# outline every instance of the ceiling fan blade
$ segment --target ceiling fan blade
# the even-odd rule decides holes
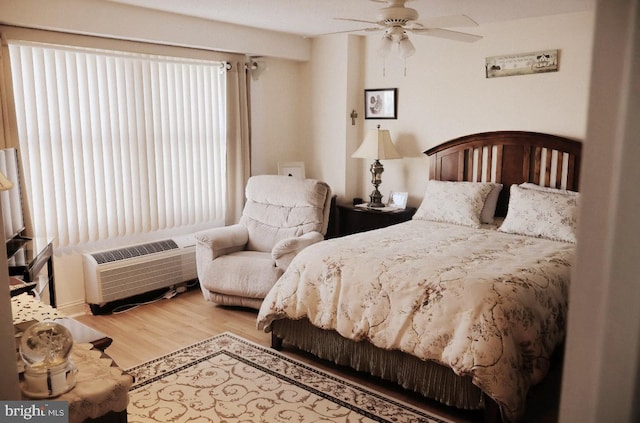
[[[381,25],[382,23],[380,22],[364,20],[347,18],[334,18],[334,20],[340,20],[345,21],[356,22],[372,24],[376,24]]]
[[[478,26],[478,23],[469,17],[465,15],[451,15],[453,16],[432,17],[424,18],[414,24],[417,26],[427,28],[439,28],[462,27],[467,27]]]
[[[444,29],[436,28],[413,28],[408,30],[414,33],[418,34],[431,36],[465,42],[474,42],[479,40],[483,38],[482,36],[454,31]]]
[[[391,2],[403,5],[408,1],[414,1],[412,0],[375,0],[371,0],[369,1],[380,3],[391,3]]]
[[[370,27],[366,28],[354,29],[348,30],[331,32],[327,33],[318,34],[311,37],[304,37],[307,38],[312,38],[318,36],[329,35],[345,33],[366,32],[380,31],[384,29],[385,28],[379,27]]]

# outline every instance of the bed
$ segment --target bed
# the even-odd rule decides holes
[[[381,229],[325,241],[302,251],[263,301],[258,317],[258,328],[272,332],[273,347],[280,348],[283,340],[316,356],[378,376],[443,403],[463,409],[484,409],[486,420],[517,421],[523,416],[528,388],[545,378],[552,353],[564,342],[569,278],[574,257],[581,142],[554,135],[520,131],[498,131],[463,136],[425,151],[429,159],[429,178],[423,201],[411,221]]]

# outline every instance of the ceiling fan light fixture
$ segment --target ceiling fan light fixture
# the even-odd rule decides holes
[[[393,39],[391,34],[387,32],[386,31],[382,38],[380,46],[378,50],[378,53],[384,58],[386,58],[389,54],[391,50],[393,43]]]
[[[406,33],[400,38],[399,45],[399,51],[401,56],[406,59],[407,58],[413,55],[416,51],[416,50],[413,44],[409,39],[409,38]]]

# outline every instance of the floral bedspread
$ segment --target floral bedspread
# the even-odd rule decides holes
[[[550,354],[564,338],[570,269],[574,253],[574,244],[503,233],[492,229],[477,229],[443,223],[414,220],[386,228],[322,242],[308,247],[297,256],[263,302],[258,318],[258,327],[268,332],[271,321],[283,318],[299,319],[305,317],[317,327],[335,330],[343,336],[357,341],[365,340],[382,349],[397,349],[426,360],[432,360],[452,368],[457,375],[472,375],[473,382],[500,405],[504,416],[516,422],[522,415],[529,387],[542,379],[548,371]]]

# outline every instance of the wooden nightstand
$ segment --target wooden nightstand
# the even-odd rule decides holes
[[[338,216],[338,236],[343,236],[351,234],[380,228],[407,221],[411,219],[416,210],[413,206],[402,210],[387,212],[379,211],[375,209],[371,209],[356,207],[349,205],[337,205]]]

